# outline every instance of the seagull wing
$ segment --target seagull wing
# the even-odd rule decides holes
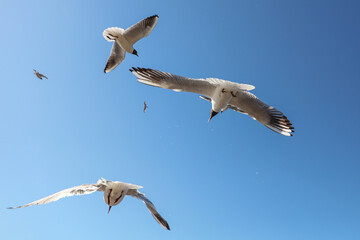
[[[106,64],[104,71],[104,73],[107,73],[113,70],[114,69],[124,60],[126,53],[125,49],[122,48],[117,41],[114,41],[111,51],[110,56]]]
[[[137,77],[139,82],[152,86],[168,89],[171,89],[178,92],[183,91],[196,93],[207,96],[207,97],[211,97],[217,86],[217,81],[210,81],[202,79],[196,79],[188,78],[168,73],[156,70],[144,68],[133,68],[129,70]]]
[[[241,110],[249,115],[270,129],[276,132],[286,136],[292,136],[291,132],[294,132],[292,125],[285,115],[281,112],[273,107],[268,105],[260,100],[253,94],[249,92],[244,91],[240,91],[236,93],[236,97],[232,98],[229,104]]]
[[[39,72],[40,78],[43,77],[47,79],[48,79],[46,76],[40,73]]]
[[[99,190],[99,191],[103,190],[104,186],[103,184],[84,184],[82,185],[66,189],[51,195],[25,205],[20,206],[16,207],[11,207],[7,209],[13,209],[26,207],[34,205],[38,205],[45,204],[56,201],[62,198],[77,195],[83,195],[90,194],[94,192]]]
[[[163,227],[168,230],[170,230],[170,228],[166,220],[162,218],[160,214],[157,211],[155,207],[151,201],[147,198],[146,198],[144,194],[140,193],[137,189],[131,189],[129,190],[128,190],[127,194],[136,198],[143,201],[146,205],[152,215],[159,224]]]
[[[154,15],[142,20],[125,30],[124,35],[128,41],[132,44],[134,44],[141,39],[145,37],[147,37],[157,24],[159,17],[158,15]]]

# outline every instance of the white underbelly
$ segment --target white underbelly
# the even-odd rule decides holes
[[[126,38],[122,36],[121,36],[117,38],[118,43],[122,46],[120,47],[124,48],[128,53],[132,53],[134,49],[133,48],[132,44],[130,44]]]

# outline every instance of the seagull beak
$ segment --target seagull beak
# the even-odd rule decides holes
[[[139,57],[137,51],[134,49],[132,53],[133,54],[137,56],[138,57]]]
[[[211,115],[208,121],[209,123],[210,121],[214,116],[218,114],[219,113],[212,110],[211,111]]]
[[[108,213],[108,215],[110,211],[112,206],[109,206]]]

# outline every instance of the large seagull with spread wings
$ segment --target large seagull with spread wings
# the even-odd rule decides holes
[[[27,207],[29,206],[45,204],[56,201],[62,198],[71,196],[80,195],[84,195],[93,193],[97,191],[104,192],[104,195],[103,195],[105,203],[109,206],[108,212],[110,212],[111,207],[119,204],[123,200],[126,195],[134,197],[144,202],[152,215],[159,224],[165,229],[170,230],[170,228],[166,220],[162,218],[151,201],[143,194],[138,191],[142,186],[126,183],[115,181],[104,180],[103,178],[98,180],[97,184],[85,184],[78,186],[66,189],[28,204],[16,207],[11,207],[8,209],[13,209]]]
[[[202,95],[200,97],[211,102],[212,107],[209,121],[217,114],[226,110],[229,108],[241,113],[248,115],[270,129],[285,136],[292,136],[292,132],[294,132],[294,128],[290,122],[284,114],[275,108],[263,102],[253,94],[248,92],[256,87],[248,84],[242,84],[215,78],[197,79],[184,77],[156,70],[145,68],[133,68],[129,70],[136,76],[138,81],[148,85],[162,88],[171,89],[178,92],[183,91],[195,93]]]

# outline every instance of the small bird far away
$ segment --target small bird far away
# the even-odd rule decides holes
[[[146,102],[145,100],[144,103],[144,107],[143,111],[145,114],[148,107],[147,103]]]
[[[33,69],[34,73],[39,79],[44,80],[41,78],[44,78],[49,79],[47,77],[37,71],[38,70]]]

